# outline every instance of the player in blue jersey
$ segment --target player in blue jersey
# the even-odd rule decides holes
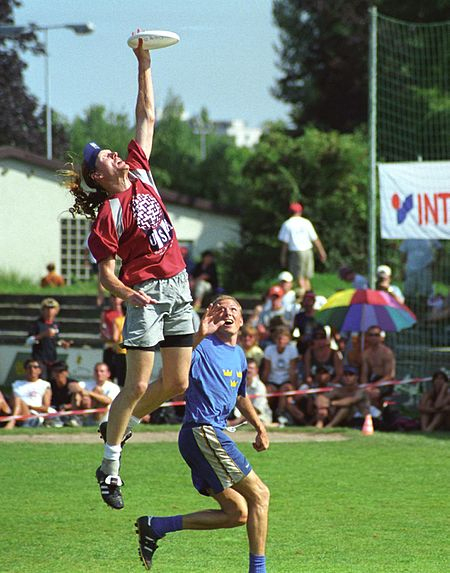
[[[186,395],[185,415],[179,437],[179,450],[191,469],[193,485],[201,494],[211,496],[218,502],[220,509],[209,509],[189,514],[165,517],[143,516],[136,521],[141,559],[146,569],[150,569],[158,540],[168,533],[185,529],[202,530],[237,527],[246,524],[249,542],[250,558],[249,573],[266,573],[265,546],[267,533],[269,490],[252,468],[248,461],[225,431],[228,416],[236,405],[257,433],[253,446],[257,451],[267,450],[269,443],[268,435],[250,400],[246,395],[246,359],[241,347],[237,345],[237,336],[243,322],[241,305],[232,297],[222,294],[207,309],[195,338],[189,385]]]

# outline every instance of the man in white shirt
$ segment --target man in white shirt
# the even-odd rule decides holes
[[[260,379],[258,366],[255,360],[251,358],[247,360],[246,391],[259,417],[264,424],[268,425],[272,423],[272,411],[269,405],[267,397],[267,389],[265,385]],[[235,419],[229,421],[228,426],[235,426],[243,423],[246,419],[236,406],[234,411]]]
[[[25,380],[17,380],[12,384],[13,396],[13,401],[12,416],[28,416],[34,414],[53,412],[56,410],[50,408],[51,400],[51,386],[49,382],[40,378],[42,370],[39,361],[29,358],[24,362],[25,374]],[[23,426],[34,426],[43,424],[43,418],[38,417],[22,423]],[[16,424],[16,420],[11,420],[6,424],[5,429],[12,429]]]
[[[108,419],[109,408],[113,400],[120,393],[120,387],[109,379],[111,375],[108,365],[101,362],[94,365],[94,379],[86,382],[79,382],[76,388],[77,394],[75,400],[76,407],[82,409],[101,408],[108,407],[108,411],[94,413],[93,417],[96,422],[100,424]]]
[[[286,268],[287,257],[289,270],[303,291],[311,289],[311,279],[314,275],[314,266],[313,245],[317,248],[321,261],[326,262],[327,255],[317,234],[311,222],[307,218],[302,217],[303,207],[300,203],[292,203],[289,208],[291,214],[290,218],[283,223],[279,232],[278,237],[282,244],[280,260],[282,268]]]

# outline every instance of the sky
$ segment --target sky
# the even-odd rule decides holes
[[[67,29],[49,31],[50,100],[52,108],[71,120],[93,104],[102,104],[110,111],[133,115],[136,98],[137,66],[135,55],[127,44],[128,36],[138,28],[145,30],[169,30],[177,33],[182,38],[176,46],[153,51],[152,58],[154,88],[157,108],[161,108],[170,93],[180,97],[188,114],[195,115],[205,106],[212,120],[243,119],[250,127],[258,127],[265,121],[288,120],[288,107],[269,93],[280,73],[276,65],[277,57],[275,46],[278,42],[279,30],[272,21],[272,0],[23,0],[23,6],[14,10],[15,25],[25,25],[33,22],[42,26],[91,22],[95,27],[94,33],[84,36]],[[41,104],[45,104],[45,57],[24,54],[23,59],[29,64],[24,79],[29,90]],[[38,38],[45,39],[42,31]]]

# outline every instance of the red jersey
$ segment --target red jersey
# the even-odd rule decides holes
[[[174,228],[153,179],[147,157],[138,143],[133,139],[128,146],[128,156],[126,161],[130,168],[129,175],[132,184],[127,190],[108,197],[100,207],[97,217],[92,227],[88,242],[89,250],[98,262],[110,257],[119,256],[122,261],[122,265],[119,277],[124,284],[131,286],[149,279],[163,279],[173,277],[186,267],[179,247]]]

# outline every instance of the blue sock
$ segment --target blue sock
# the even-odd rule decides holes
[[[152,517],[151,522],[151,526],[153,530],[158,537],[163,537],[166,533],[171,532],[178,531],[182,529],[182,515],[175,515],[177,516],[159,517]]]
[[[255,555],[250,553],[249,572],[250,573],[266,573],[266,559],[264,555]]]

